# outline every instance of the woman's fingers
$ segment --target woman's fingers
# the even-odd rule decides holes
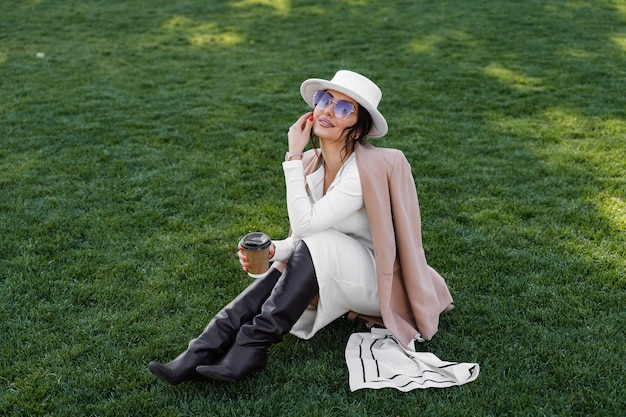
[[[293,153],[301,153],[306,146],[309,140],[312,123],[310,120],[313,112],[307,112],[298,118],[298,119],[290,128],[288,132],[289,151]]]
[[[247,272],[249,265],[247,262],[248,260],[243,251],[241,247],[239,247],[239,251],[237,253],[239,260],[240,263],[244,272]]]

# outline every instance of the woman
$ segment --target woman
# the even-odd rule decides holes
[[[268,348],[288,332],[304,339],[311,338],[318,330],[349,311],[380,317],[405,349],[414,350],[414,341],[428,340],[436,334],[440,314],[452,308],[452,298],[443,278],[427,264],[422,246],[419,208],[415,186],[408,162],[400,150],[376,148],[366,143],[366,137],[377,138],[387,134],[387,122],[378,109],[382,94],[378,86],[366,77],[351,71],[341,70],[330,80],[308,79],[301,86],[301,95],[314,110],[301,116],[289,129],[287,156],[283,164],[291,237],[272,243],[270,254],[273,265],[263,277],[256,280],[215,316],[199,337],[190,341],[187,350],[166,365],[151,361],[149,368],[154,375],[171,384],[204,377],[228,381],[237,381],[266,366]],[[249,266],[241,247],[238,256],[245,272]],[[303,152],[311,139],[314,149]]]

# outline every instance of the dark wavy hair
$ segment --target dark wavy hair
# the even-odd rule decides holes
[[[341,153],[341,159],[345,160],[354,150],[358,142],[360,144],[366,142],[366,137],[373,125],[373,120],[369,112],[363,107],[359,105],[357,109],[357,121],[353,126],[349,127],[343,131],[347,133]],[[311,129],[311,142],[312,146],[316,151],[317,156],[321,161],[322,155],[317,151],[319,148],[319,138],[313,133],[313,129]]]

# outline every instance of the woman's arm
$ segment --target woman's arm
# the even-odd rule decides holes
[[[358,169],[355,160],[346,167],[337,184],[331,189],[318,202],[312,203],[306,191],[302,161],[291,161],[282,163],[285,175],[287,192],[287,207],[293,237],[305,237],[332,227],[363,207],[363,197]]]

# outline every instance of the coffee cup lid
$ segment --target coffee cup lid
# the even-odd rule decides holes
[[[242,240],[242,246],[246,249],[258,250],[267,248],[271,242],[269,236],[261,232],[253,232],[246,235]]]

